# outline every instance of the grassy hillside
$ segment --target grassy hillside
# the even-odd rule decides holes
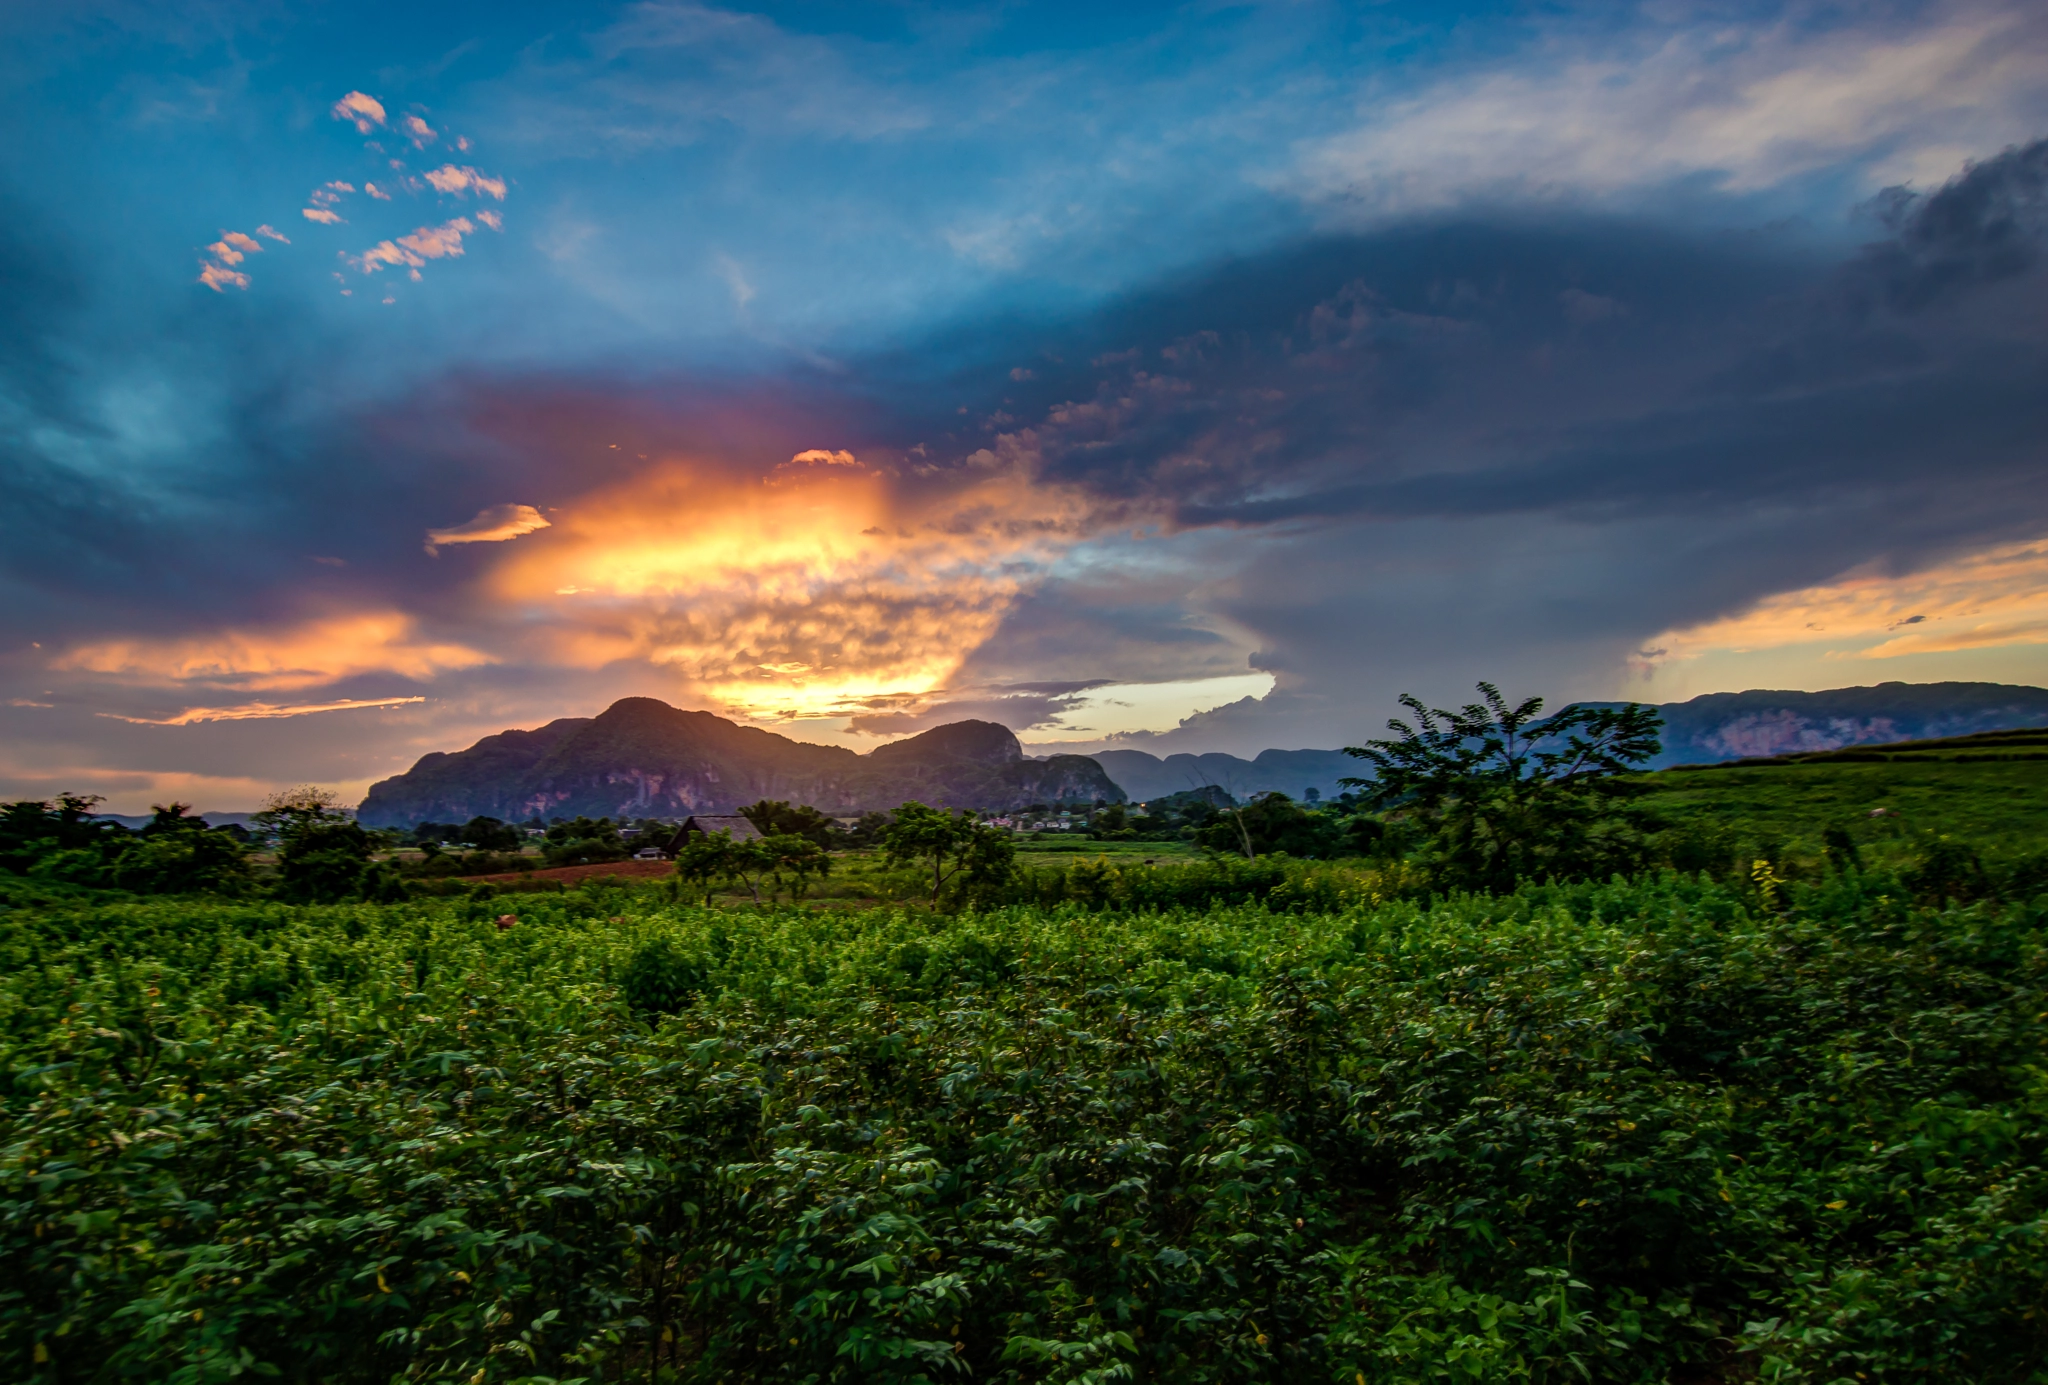
[[[1917,850],[1930,837],[1955,836],[1996,857],[2048,850],[2048,732],[2032,730],[1792,756],[1754,762],[1665,771],[1641,778],[1660,817],[1711,823],[1761,848],[1776,844],[1798,855],[1819,856],[1823,831],[1832,826],[1846,827],[1860,843],[1893,860]]]

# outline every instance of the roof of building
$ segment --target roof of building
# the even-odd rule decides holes
[[[709,836],[728,831],[734,841],[757,840],[762,835],[752,822],[741,814],[724,815],[694,815],[684,820],[670,841],[669,848],[671,852],[679,849],[693,832]]]

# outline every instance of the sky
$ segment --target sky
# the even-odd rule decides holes
[[[9,8],[0,21],[0,468],[0,796],[96,793],[128,813],[171,799],[229,812],[306,781],[352,796],[428,753],[642,694],[856,750],[964,716],[1004,721],[1033,750],[1335,748],[1377,734],[1401,693],[1461,702],[1476,679],[1559,700],[1955,679],[2048,683],[2048,19],[2039,4],[638,4],[120,3]]]

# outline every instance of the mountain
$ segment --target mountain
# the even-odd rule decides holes
[[[848,749],[804,743],[703,712],[679,710],[652,698],[625,698],[594,718],[564,718],[533,730],[511,730],[487,737],[464,752],[426,754],[406,773],[373,785],[356,816],[366,826],[407,826],[423,821],[461,822],[479,814],[519,822],[535,816],[675,817],[698,812],[729,812],[763,798],[806,804],[835,815],[895,807],[913,798],[936,806],[1002,809],[1061,803],[1121,802],[1125,796],[1095,761],[1073,754],[1027,760],[1013,732],[995,723],[968,721],[945,725],[863,755]]]
[[[1205,785],[1219,785],[1240,800],[1266,792],[1280,792],[1302,801],[1310,787],[1328,798],[1343,791],[1336,781],[1343,777],[1362,777],[1370,767],[1338,750],[1267,750],[1250,760],[1223,753],[1178,753],[1162,758],[1141,751],[1118,749],[1089,755],[1132,800],[1145,801]]]
[[[1958,736],[1986,731],[2048,725],[2048,690],[2032,686],[1955,682],[1926,684],[1892,683],[1816,692],[1758,690],[1710,694],[1658,707],[1665,719],[1664,750],[1650,764],[1656,768],[1841,748],[1854,745]],[[1137,750],[1109,750],[1091,756],[1133,800],[1143,801],[1206,784],[1221,786],[1239,798],[1276,790],[1299,800],[1311,786],[1326,798],[1340,792],[1336,779],[1367,776],[1369,766],[1336,750],[1263,751],[1252,761],[1221,753],[1156,756]],[[1386,734],[1376,729],[1365,729],[1361,740]]]
[[[1651,763],[1656,767],[1839,749],[1854,745],[1943,738],[1986,731],[2048,725],[2048,689],[2019,685],[1954,682],[1919,684],[1892,682],[1871,686],[1812,692],[1758,690],[1710,694],[1659,707],[1665,718],[1664,751]]]

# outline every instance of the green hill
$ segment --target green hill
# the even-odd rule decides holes
[[[1761,847],[1775,843],[1795,854],[1818,854],[1821,834],[1832,825],[1847,828],[1855,840],[1885,852],[1889,843],[1904,847],[1947,834],[1994,854],[2019,854],[2048,848],[2048,727],[1804,753],[1661,771],[1641,778],[1660,817],[1713,823]]]

